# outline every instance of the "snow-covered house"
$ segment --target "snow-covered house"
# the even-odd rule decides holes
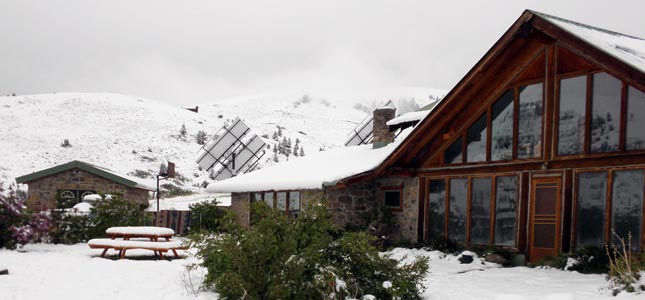
[[[29,208],[38,211],[54,208],[56,204],[56,199],[61,198],[71,205],[81,202],[86,195],[100,193],[109,194],[122,193],[126,199],[136,202],[147,208],[151,191],[156,191],[155,187],[141,179],[119,174],[108,169],[85,162],[76,160],[15,178],[18,184],[28,184],[28,198],[26,203]]]
[[[380,206],[392,207],[401,238],[421,241],[443,236],[471,245],[497,245],[526,255],[533,263],[544,257],[587,245],[601,246],[612,239],[612,229],[622,236],[632,235],[632,251],[640,251],[644,245],[645,137],[645,40],[532,11],[527,10],[438,104],[406,136],[382,148],[372,149],[368,146],[334,150],[212,184],[211,191],[233,192],[232,207],[248,221],[248,210],[244,211],[250,201],[264,200],[288,212],[300,209],[307,201],[325,199],[339,221],[348,222],[359,220],[361,212]]]

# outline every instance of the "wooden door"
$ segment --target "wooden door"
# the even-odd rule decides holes
[[[557,256],[560,245],[561,204],[561,177],[552,177],[550,178],[534,178],[531,184],[531,208],[529,230],[530,228],[530,242],[529,261],[532,263],[537,263],[547,256]]]

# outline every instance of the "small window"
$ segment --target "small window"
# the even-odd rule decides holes
[[[607,190],[607,172],[587,172],[578,174],[577,205],[577,246],[580,247],[590,245],[603,247],[605,236],[605,217]]]
[[[274,193],[272,192],[265,192],[264,195],[264,201],[270,208],[274,208],[275,207],[274,200]]]
[[[467,131],[467,162],[479,162],[486,161],[487,143],[487,135],[486,131],[487,121],[486,114],[485,114],[477,120]]]
[[[518,141],[517,157],[520,159],[541,157],[542,147],[542,115],[543,83],[536,84],[520,87],[519,92],[519,98]]]
[[[292,216],[297,217],[299,214],[301,204],[300,201],[300,192],[296,191],[293,191],[289,193],[289,214]]]
[[[619,146],[621,102],[622,82],[607,73],[598,73],[593,76],[592,110],[591,129],[591,152],[594,153],[617,151]]]
[[[433,180],[429,183],[428,206],[429,218],[428,223],[429,232],[428,235],[431,240],[435,238],[444,236],[445,226],[446,184],[444,180]]]
[[[644,175],[643,170],[626,170],[614,172],[612,187],[612,224],[612,228],[618,235],[626,240],[630,233],[632,237],[632,251],[636,252],[640,251],[641,232],[643,205],[643,197]],[[613,237],[613,243],[620,243]]]
[[[470,231],[471,243],[476,244],[489,244],[490,236],[490,226],[491,216],[490,212],[491,206],[491,196],[492,178],[472,178],[471,199],[471,214]]]
[[[396,209],[401,209],[401,192],[400,188],[395,190],[385,190],[384,193],[384,205],[389,208]]]
[[[445,150],[444,157],[444,162],[447,164],[457,164],[462,163],[462,140],[460,136],[456,141]]]
[[[559,116],[558,127],[558,155],[568,155],[579,154],[583,152],[585,137],[585,129],[587,76],[581,76],[577,77],[560,80]]]
[[[276,208],[280,211],[286,211],[287,207],[287,192],[277,192],[277,201]]]
[[[628,90],[627,126],[626,131],[626,150],[632,150],[645,149],[645,130],[643,130],[642,126],[645,122],[645,93],[642,92],[630,86]]]
[[[508,160],[512,159],[512,152],[514,124],[514,97],[513,90],[508,90],[492,106],[492,125],[491,160],[495,161],[502,160]]]
[[[448,229],[448,237],[462,243],[466,241],[466,235],[467,209],[468,187],[468,179],[454,179],[450,180],[450,193],[449,206]]]

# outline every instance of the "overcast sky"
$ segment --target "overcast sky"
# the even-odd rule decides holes
[[[177,105],[189,106],[228,97],[287,90],[367,90],[378,87],[422,86],[449,89],[460,79],[527,8],[623,33],[645,37],[645,2],[613,0],[549,1],[429,1],[331,0],[311,1],[301,0],[267,1],[235,0],[231,1],[89,0],[0,0],[0,94],[24,94],[72,91],[89,92],[114,92],[158,99]]]

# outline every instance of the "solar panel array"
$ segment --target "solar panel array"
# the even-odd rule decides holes
[[[196,161],[200,167],[207,171],[213,171],[213,178],[216,180],[221,180],[233,177],[239,174],[253,170],[259,161],[265,153],[264,149],[266,144],[261,138],[254,134],[250,134],[250,128],[237,117],[234,122],[229,126],[225,126],[220,129],[217,134],[218,138],[201,149]]]

